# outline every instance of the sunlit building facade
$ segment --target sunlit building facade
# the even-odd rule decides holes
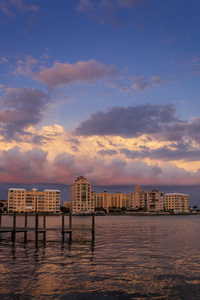
[[[91,197],[91,183],[86,181],[88,180],[82,176],[79,176],[71,186],[71,201],[68,205],[69,208],[72,213],[76,213],[87,212],[93,213],[95,209],[94,202]]]
[[[96,193],[94,190],[92,193],[92,200],[94,201],[96,209],[97,208],[103,208],[107,210],[114,208],[123,208],[121,207],[129,208],[129,201],[130,195],[128,194],[122,194],[121,192],[113,193],[109,193],[106,191],[105,191],[102,193]]]
[[[167,193],[165,196],[165,209],[168,210],[172,210],[175,212],[188,212],[189,210],[189,195],[185,194],[177,193]]]
[[[11,212],[50,212],[59,213],[60,211],[60,190],[53,190],[47,189],[43,191],[39,191],[35,188],[30,191],[26,191],[26,189],[14,188],[10,188],[8,191],[8,211]]]

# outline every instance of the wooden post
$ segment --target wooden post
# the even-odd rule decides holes
[[[65,215],[63,212],[62,217],[62,232],[61,230],[62,234],[62,242],[64,242],[64,234],[65,236],[64,227],[65,229],[64,223],[64,219]]]
[[[35,216],[35,233],[36,243],[38,240],[38,214],[36,211]]]
[[[92,240],[94,240],[95,236],[95,215],[93,212],[92,217],[92,232],[91,230],[92,234]]]
[[[1,210],[0,213],[0,228],[1,226],[2,214]]]
[[[46,214],[44,211],[43,220],[43,228],[46,228]],[[46,239],[46,231],[44,231],[43,234],[43,241],[47,240]]]
[[[27,229],[27,212],[25,212],[25,231]],[[24,232],[24,239],[26,242],[27,238],[27,231]]]
[[[16,212],[14,212],[13,215],[13,227],[12,236],[12,240],[15,241],[16,229]]]
[[[72,224],[72,215],[70,211],[69,218],[69,227],[71,230]]]

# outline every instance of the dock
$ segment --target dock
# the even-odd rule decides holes
[[[2,226],[2,213],[0,213],[0,233],[11,233],[11,237],[12,241],[15,241],[17,232],[18,233],[24,233],[24,239],[26,242],[27,238],[27,233],[30,232],[34,232],[35,234],[35,240],[37,243],[39,234],[43,233],[43,239],[45,242],[46,238],[46,233],[49,232],[57,232],[61,233],[63,243],[65,240],[65,234],[68,234],[69,240],[70,242],[72,239],[73,232],[78,231],[87,231],[91,232],[92,240],[94,240],[95,236],[95,214],[92,214],[92,226],[89,228],[80,228],[78,227],[76,228],[72,226],[72,214],[66,214],[64,213],[60,214],[62,218],[62,223],[60,228],[48,227],[46,227],[46,217],[49,216],[47,217],[55,216],[55,214],[39,213],[32,214],[24,213],[24,227],[17,227],[16,224],[16,219],[18,215],[22,215],[15,212],[13,214],[12,212],[13,220],[13,226],[9,227],[6,227]],[[35,226],[33,227],[29,227],[27,226],[28,222],[28,216],[35,216]],[[43,217],[43,226],[39,228],[39,217]],[[66,228],[65,220],[65,216],[69,216],[69,223],[67,227]],[[57,213],[56,216],[58,215]]]

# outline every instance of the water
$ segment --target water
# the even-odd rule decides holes
[[[22,234],[17,234],[16,243],[11,243],[10,234],[4,235],[0,243],[0,299],[177,299],[200,299],[200,241],[199,237],[200,231],[200,215],[195,216],[99,216],[95,218],[96,226],[96,235],[95,242],[91,242],[91,235],[87,232],[76,232],[70,244],[66,237],[66,242],[62,244],[60,233],[47,233],[47,241],[43,242],[41,238],[36,246],[33,233],[28,233],[28,242],[24,243]],[[91,217],[73,217],[73,226],[91,226]],[[47,226],[60,226],[62,218],[56,217],[47,217]],[[18,217],[18,225],[23,225],[23,217]],[[3,222],[9,224],[12,220],[4,217]]]

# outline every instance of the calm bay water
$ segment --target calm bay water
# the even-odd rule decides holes
[[[45,243],[40,236],[37,246],[34,241],[34,235],[29,232],[27,244],[23,240],[23,234],[17,234],[16,243],[11,243],[10,234],[3,235],[0,244],[0,299],[188,299],[200,299],[200,215],[195,216],[96,216],[96,237],[94,243],[91,242],[91,235],[87,232],[77,232],[73,237],[72,242],[68,243],[67,236],[65,243],[61,243],[61,237],[59,233],[48,233]],[[91,224],[91,217],[73,217],[73,226],[87,226]],[[47,217],[47,226],[61,226],[61,217]],[[11,217],[3,216],[3,224],[8,225],[12,222]],[[23,216],[17,218],[18,226],[23,225]],[[31,216],[30,224],[35,221]]]

